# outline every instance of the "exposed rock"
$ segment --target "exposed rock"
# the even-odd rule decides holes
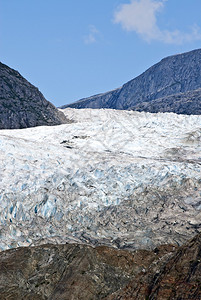
[[[156,261],[151,264],[144,274],[140,274],[133,280],[129,283],[127,287],[106,298],[108,300],[142,300],[146,299],[153,300],[183,300],[192,299],[196,300],[201,299],[201,234],[199,234],[188,243],[177,250],[173,256],[166,257],[164,262],[162,264],[158,264],[159,261]]]
[[[94,248],[83,245],[75,245],[45,245],[40,247],[22,248],[17,249],[0,253],[0,298],[3,299],[61,299],[77,299],[81,300],[94,299],[99,299],[117,290],[128,283],[133,274],[135,268],[139,273],[140,265],[135,267],[134,255],[123,251],[119,251],[104,247]],[[141,260],[141,265],[144,263]]]
[[[68,107],[77,108],[103,108],[126,109],[136,108],[142,110],[145,108],[146,111],[155,112],[161,111],[166,112],[173,111],[171,112],[186,114],[200,114],[200,95],[198,101],[196,98],[197,94],[191,93],[186,94],[187,91],[193,91],[201,88],[201,49],[168,57],[156,64],[139,76],[123,85],[121,88],[101,94],[82,99],[74,103],[67,105],[61,107],[64,108]],[[178,95],[171,98],[166,98],[171,95]],[[157,99],[161,99],[157,102],[156,100],[153,104],[152,101]],[[179,95],[179,93],[186,93],[183,95]],[[184,104],[182,98],[184,95]],[[143,103],[142,107],[139,105]]]
[[[84,98],[75,102],[75,103],[64,105],[60,107],[62,109],[69,108],[67,107],[79,109],[84,108],[91,108],[96,109],[105,108],[109,108],[118,109],[116,106],[116,102],[118,98],[121,91],[121,88],[119,88],[105,93],[99,94],[86,98]]]
[[[73,244],[71,245],[45,245],[37,247],[21,248],[10,250],[0,253],[0,299],[59,299],[76,300],[101,299],[126,286],[132,278],[144,272],[148,269],[150,264],[161,259],[166,255],[171,255],[174,250],[174,246],[161,247],[157,253],[144,250],[133,252],[118,250],[106,247],[100,247],[94,248],[84,245]]]
[[[149,299],[165,300],[167,299],[176,300],[191,299],[196,300],[200,299],[201,293],[200,285],[201,281],[201,235],[197,235],[195,238],[182,247],[178,248],[173,245],[167,245],[161,246],[151,251],[143,250],[139,250],[132,252],[114,249],[102,246],[102,247],[93,248],[89,246],[76,244],[68,245],[45,245],[37,247],[21,248],[5,251],[0,253],[0,299],[21,300],[21,299],[38,300],[43,300],[47,299],[52,300],[94,300],[98,299],[117,300],[136,299],[134,300]]]
[[[5,129],[24,128],[37,126],[44,125],[56,125],[65,123],[69,122],[61,111],[60,111],[52,104],[46,100],[38,89],[32,85],[25,79],[16,71],[1,63],[0,64],[0,129]]]
[[[201,115],[201,89],[197,90],[178,94],[165,97],[150,101],[151,102],[143,102],[139,104],[137,104],[133,107],[129,109],[138,111],[151,112],[151,113],[166,112],[173,112],[179,114],[185,114],[190,115],[192,114],[197,115]]]

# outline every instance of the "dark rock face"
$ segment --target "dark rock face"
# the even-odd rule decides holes
[[[119,250],[103,246],[95,248],[89,246],[76,244],[56,245],[45,245],[37,247],[21,248],[9,250],[0,253],[0,299],[20,300],[23,299],[75,300],[104,299],[110,300],[115,299],[133,299],[138,300],[143,299],[191,299],[198,300],[201,296],[201,233],[185,245],[181,247],[177,247],[169,245],[160,246],[153,251],[143,250],[138,250],[134,252]]]
[[[183,106],[182,99],[180,93],[185,93],[189,91],[193,91],[201,88],[201,49],[168,57],[162,60],[150,68],[145,72],[139,76],[125,84],[121,88],[105,93],[86,98],[72,104],[61,107],[64,108],[68,107],[77,108],[103,108],[126,109],[135,109],[135,105],[137,110],[146,108],[146,111],[153,111],[152,101],[160,98],[160,102],[154,102],[154,112],[163,111],[167,112],[170,111],[178,113],[198,114],[197,109],[197,104],[198,102],[200,108],[200,100],[193,104],[195,99],[194,94],[189,93],[184,95],[185,98],[184,103],[184,108],[181,107]],[[173,103],[178,101],[178,97],[181,98],[179,107]],[[176,98],[166,98],[171,95],[177,95]],[[166,106],[170,105],[172,107],[166,110]],[[189,100],[188,105],[185,103]],[[144,105],[138,107],[142,103]]]
[[[131,108],[132,110],[150,112],[150,113],[167,112],[171,112],[181,114],[191,115],[192,114],[197,115],[201,115],[201,89],[198,89],[198,90],[186,92],[187,93],[182,93],[165,97],[155,100],[153,100],[149,102],[143,102],[139,104],[137,104],[133,107]]]
[[[130,299],[142,300],[146,299],[153,300],[155,299],[160,300],[181,300],[192,299],[196,300],[201,299],[201,233],[185,245],[181,247],[171,256],[162,258],[163,262],[159,265],[159,260],[151,264],[148,269],[144,274],[140,274],[126,286],[127,287],[106,298],[108,300],[132,300]]]
[[[101,94],[95,95],[91,97],[82,99],[74,103],[67,105],[62,106],[61,109],[64,109],[69,107],[78,109],[85,108],[91,108],[95,109],[106,108],[112,108],[117,109],[116,104],[119,94],[121,91],[120,87],[119,89],[118,89]]]
[[[31,127],[45,125],[57,125],[69,122],[66,118],[63,113],[56,109],[56,107],[46,100],[38,89],[32,85],[25,79],[16,71],[1,63],[0,64],[0,129],[15,129]]]
[[[144,266],[154,259],[153,255],[147,251],[140,253],[133,254],[126,251],[120,251],[105,247],[101,247],[93,248],[88,246],[72,244],[73,245],[46,245],[38,247],[24,248],[19,248],[15,250],[10,250],[0,253],[0,299],[38,299],[60,299],[78,299],[76,300],[101,299],[127,284],[134,274],[140,272]],[[135,261],[138,257],[138,265],[135,265]]]

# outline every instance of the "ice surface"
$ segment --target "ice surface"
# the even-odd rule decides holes
[[[171,113],[157,114],[141,113],[129,111],[101,110],[78,110],[69,108],[64,111],[68,118],[74,120],[74,123],[50,127],[40,127],[17,130],[0,130],[0,158],[1,162],[0,177],[0,235],[0,249],[6,249],[12,247],[48,242],[71,242],[76,241],[94,244],[111,244],[121,247],[137,248],[142,247],[149,248],[164,242],[181,243],[201,229],[201,116],[192,116],[178,115]]]

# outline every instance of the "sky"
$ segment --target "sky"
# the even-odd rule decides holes
[[[55,106],[59,106],[70,103],[80,99],[117,88],[140,74],[166,56],[201,48],[201,0],[195,0],[56,0],[0,0],[0,61],[16,70],[42,92],[46,99],[52,102]]]

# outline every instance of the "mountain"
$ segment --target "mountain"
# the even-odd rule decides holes
[[[159,111],[167,112],[169,111],[177,113],[200,114],[200,100],[195,103],[197,92],[200,98],[200,91],[193,92],[201,88],[201,48],[190,52],[174,55],[163,59],[139,76],[123,85],[121,88],[105,93],[82,99],[74,103],[60,107],[63,108],[69,107],[74,108],[108,108],[125,110],[132,109],[142,110],[145,109],[149,112],[161,112]],[[178,103],[178,97],[184,97],[184,104],[182,99],[180,99],[180,103]],[[193,93],[186,93],[191,91]],[[173,96],[170,99],[169,96]],[[197,104],[199,109],[197,110]]]
[[[175,112],[178,114],[185,114],[190,115],[192,114],[197,115],[201,115],[201,89],[197,89],[199,90],[189,91],[185,93],[181,93],[165,97],[150,101],[151,102],[144,102],[137,104],[131,108],[130,109],[132,110],[148,112],[152,113],[163,112]]]
[[[61,124],[69,122],[61,111],[60,111],[49,102],[48,102],[37,88],[32,85],[25,79],[16,71],[10,68],[4,64],[0,63],[0,129],[5,129],[24,128],[45,125],[56,125]]]
[[[201,291],[200,287],[201,277],[201,233],[182,246],[178,247],[171,245],[162,245],[152,251],[142,250],[132,251],[119,250],[103,246],[94,248],[90,246],[76,244],[54,245],[45,245],[34,247],[24,247],[5,251],[0,253],[0,299],[19,299],[40,300],[50,299],[53,300],[59,299],[78,300],[118,300],[122,299],[133,300],[155,299],[162,300],[183,300],[188,299],[197,300],[201,298]]]
[[[163,113],[153,114],[141,112],[114,110],[102,110],[84,109],[78,110],[69,108],[63,111],[66,116],[72,123],[58,126],[38,127],[16,130],[0,130],[0,231],[1,235],[0,244],[1,250],[22,246],[37,245],[48,243],[79,243],[93,246],[104,245],[124,249],[153,249],[164,243],[180,245],[201,231],[201,203],[200,199],[201,183],[200,177],[201,169],[200,147],[201,137],[201,116],[178,115],[171,113]]]

